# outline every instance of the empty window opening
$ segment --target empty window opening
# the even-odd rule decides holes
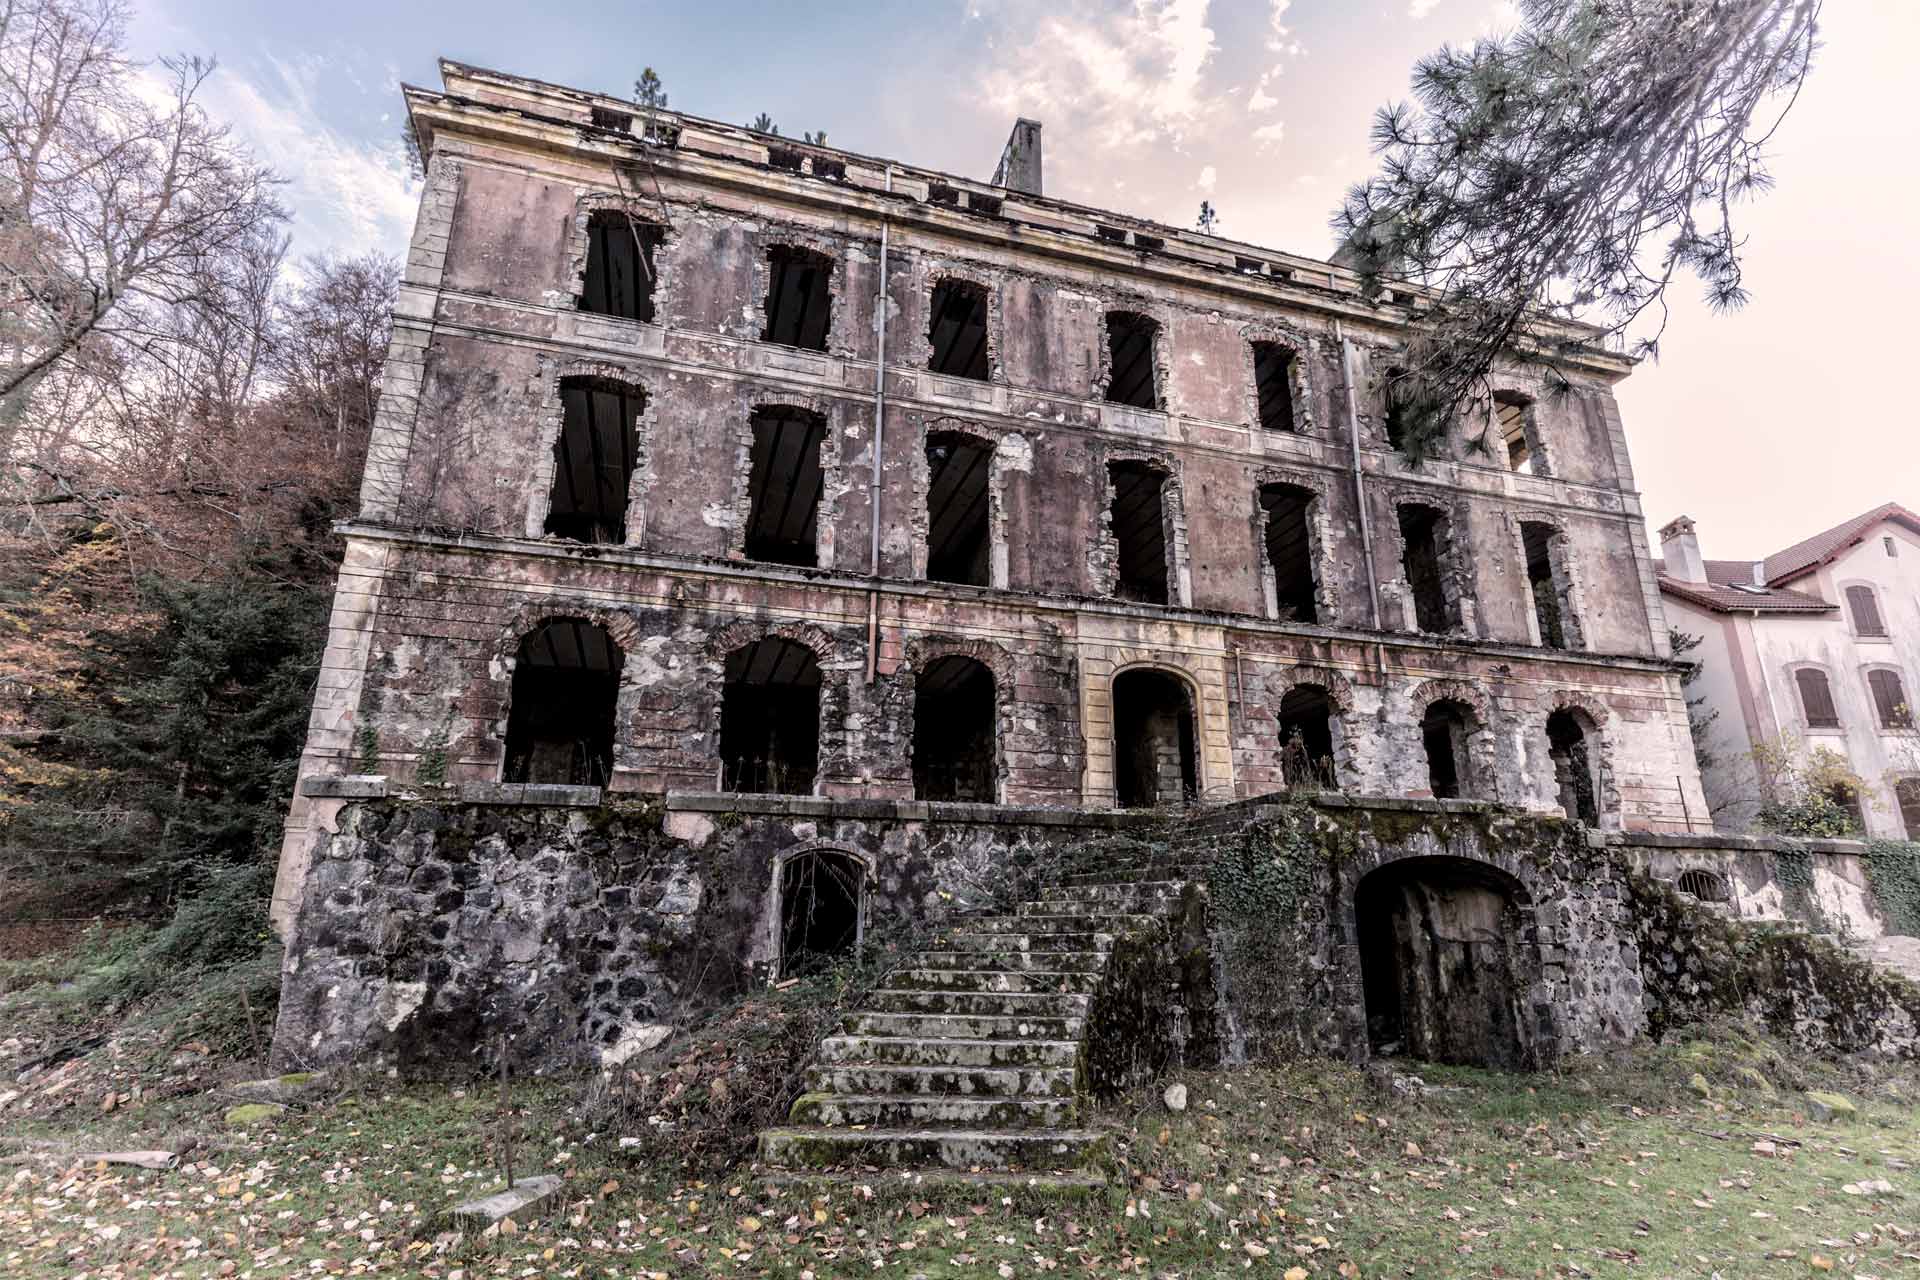
[[[1564,708],[1550,714],[1546,726],[1558,800],[1566,816],[1592,827],[1600,826],[1597,792],[1596,750],[1594,739],[1579,713]]]
[[[503,781],[518,783],[606,786],[611,778],[617,697],[623,656],[604,628],[580,618],[552,619],[522,639],[516,658],[511,687]]]
[[[1441,799],[1465,798],[1471,795],[1469,767],[1469,738],[1473,729],[1474,715],[1465,704],[1448,698],[1431,703],[1423,715],[1421,730],[1428,767],[1429,789],[1433,797]]]
[[[862,941],[865,869],[857,859],[835,851],[822,850],[803,853],[789,858],[782,869],[780,886],[781,976],[787,979],[815,971],[836,960],[854,954]]]
[[[1840,722],[1826,674],[1815,668],[1800,668],[1793,674],[1800,697],[1806,724],[1810,727],[1839,727]]]
[[[944,432],[929,434],[926,447],[928,470],[928,552],[926,573],[929,580],[979,586],[990,586],[991,558],[990,482],[993,447],[969,435]]]
[[[993,676],[984,664],[962,655],[946,655],[928,663],[915,683],[913,771],[916,800],[992,803],[997,799],[996,694]]]
[[[762,340],[787,346],[825,351],[831,318],[830,279],[833,263],[828,255],[808,249],[781,245],[769,249],[769,286],[766,302],[767,323]]]
[[[1292,432],[1296,430],[1293,384],[1295,352],[1278,343],[1261,341],[1252,343],[1259,417],[1262,429],[1278,432]]]
[[[1730,894],[1726,883],[1714,873],[1700,869],[1689,869],[1681,873],[1678,882],[1679,890],[1704,903],[1723,903],[1729,900]]]
[[[1450,553],[1450,523],[1445,511],[1422,504],[1404,504],[1397,509],[1402,541],[1402,569],[1414,603],[1416,627],[1422,632],[1444,633],[1458,626],[1458,612],[1447,586],[1447,563]]]
[[[1877,598],[1872,588],[1865,586],[1850,586],[1845,589],[1845,595],[1856,634],[1865,637],[1883,637],[1888,634],[1877,603]]]
[[[1569,649],[1574,631],[1569,589],[1561,560],[1563,536],[1551,525],[1523,521],[1521,531],[1528,581],[1541,645],[1556,649]]]
[[[1161,604],[1169,603],[1164,497],[1167,472],[1145,462],[1125,461],[1108,464],[1111,499],[1111,524],[1118,551],[1116,594],[1124,599]]]
[[[1098,237],[1103,240],[1122,244],[1126,242],[1127,235],[1126,230],[1103,225],[1097,223],[1095,229]]]
[[[1545,474],[1543,458],[1539,457],[1533,437],[1532,402],[1525,397],[1513,392],[1495,392],[1494,407],[1496,426],[1501,438],[1506,463],[1511,471],[1526,474]]]
[[[1290,689],[1283,698],[1279,711],[1282,772],[1286,787],[1293,788],[1337,789],[1335,727],[1331,700],[1325,687],[1314,684],[1300,684]]]
[[[1198,793],[1193,700],[1187,683],[1166,672],[1135,668],[1115,677],[1112,684],[1115,786],[1118,804],[1124,808],[1176,806],[1192,801]]]
[[[1235,262],[1236,270],[1244,274],[1263,275],[1266,271],[1266,264],[1260,260],[1236,255]]]
[[[1315,497],[1312,491],[1298,486],[1276,483],[1262,486],[1258,497],[1265,516],[1265,542],[1268,561],[1274,576],[1276,601],[1280,618],[1309,623],[1318,621],[1313,541],[1309,523]]]
[[[591,122],[596,127],[625,133],[630,132],[634,117],[629,113],[620,112],[606,107],[594,106],[591,110]]]
[[[587,257],[582,293],[578,305],[582,311],[651,323],[655,317],[656,256],[664,238],[664,227],[634,218],[620,210],[601,210],[589,215]]]
[[[929,367],[934,373],[986,382],[990,376],[988,344],[988,295],[984,286],[968,281],[946,279],[938,282],[932,290],[929,335],[932,350]]]
[[[969,192],[966,206],[973,212],[988,217],[997,217],[1001,215],[1004,205],[1003,198],[986,195],[976,192]]]
[[[846,180],[846,166],[844,161],[815,155],[812,160],[811,169],[814,176],[824,179],[842,181]]]
[[[1136,248],[1145,252],[1158,252],[1164,250],[1165,244],[1164,238],[1136,231],[1133,235],[1133,243]]]
[[[1881,727],[1891,729],[1910,729],[1914,727],[1912,711],[1908,703],[1899,674],[1891,669],[1879,668],[1868,671],[1868,681]]]
[[[1148,410],[1160,409],[1155,356],[1155,349],[1159,326],[1152,318],[1132,312],[1114,311],[1106,315],[1106,328],[1110,359],[1110,372],[1105,399],[1110,402]]]
[[[768,153],[768,162],[771,167],[794,172],[800,172],[803,164],[803,156],[799,151],[792,148],[770,147]]]
[[[817,771],[821,672],[814,654],[806,646],[778,637],[767,637],[730,653],[725,665],[720,741],[723,771],[722,789],[731,792],[811,794]]]
[[[960,195],[957,189],[948,184],[933,182],[928,185],[927,201],[931,203],[958,208],[960,201]]]
[[[755,410],[751,421],[753,436],[750,475],[750,511],[744,549],[748,559],[806,567],[817,566],[817,517],[823,482],[821,451],[826,421],[819,415],[802,409],[771,407]]]
[[[1354,903],[1369,1048],[1377,1056],[1401,1055],[1433,1062],[1515,1070],[1530,1065],[1522,1033],[1521,998],[1529,971],[1526,920],[1514,893],[1500,873],[1464,859],[1425,857],[1383,868],[1361,880]]]
[[[1388,369],[1383,391],[1384,401],[1384,430],[1389,446],[1395,450],[1405,450],[1412,414],[1412,401],[1407,369],[1395,367]]]
[[[644,393],[634,387],[600,378],[568,378],[561,381],[562,427],[554,445],[554,473],[548,513],[544,526],[546,534],[581,542],[616,545],[626,541],[626,516],[631,482],[638,465],[638,421],[645,404]]]
[[[1907,840],[1920,841],[1920,778],[1911,777],[1898,780],[1895,785],[1895,793]]]

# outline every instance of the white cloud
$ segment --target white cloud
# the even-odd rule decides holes
[[[1408,11],[1408,17],[1417,20],[1422,19],[1429,15],[1438,7],[1440,0],[1410,0]]]
[[[1272,34],[1268,42],[1268,48],[1279,52],[1289,43],[1290,29],[1284,25],[1284,17],[1291,4],[1291,0],[1269,0],[1269,24]]]
[[[397,137],[371,141],[350,137],[327,123],[316,89],[336,83],[343,63],[316,55],[290,63],[268,57],[273,77],[256,83],[224,67],[208,84],[206,106],[213,117],[231,123],[236,136],[252,148],[256,157],[288,180],[281,196],[293,213],[293,245],[296,255],[327,253],[353,255],[375,250],[397,255],[404,252],[418,202]]]
[[[1197,187],[1204,193],[1211,193],[1216,189],[1218,175],[1215,165],[1206,165],[1201,169],[1196,182]]]
[[[1254,130],[1250,136],[1253,141],[1262,148],[1278,146],[1284,139],[1285,127],[1284,122],[1277,121]]]
[[[1277,105],[1278,99],[1266,93],[1263,86],[1257,86],[1250,97],[1247,106],[1248,113],[1258,113],[1269,109]]]

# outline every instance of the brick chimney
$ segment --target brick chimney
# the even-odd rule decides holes
[[[1664,571],[1667,576],[1680,581],[1705,584],[1707,577],[1694,523],[1689,517],[1681,515],[1659,530],[1665,564]]]
[[[1016,120],[992,180],[993,185],[1036,196],[1043,195],[1041,122],[1022,117]]]

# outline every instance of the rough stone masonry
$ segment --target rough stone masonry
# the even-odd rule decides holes
[[[1247,800],[1291,788],[1499,809],[1513,818],[1615,833],[1710,833],[1613,389],[1630,362],[1596,345],[1556,372],[1513,366],[1478,413],[1495,447],[1404,465],[1387,378],[1424,301],[1402,290],[1369,301],[1345,268],[1042,196],[1037,123],[1019,123],[995,186],[452,63],[441,91],[406,90],[428,166],[374,432],[275,888],[274,923],[288,940],[289,1052],[436,1051],[505,1015],[578,1055],[626,1052],[678,1009],[663,956],[719,940],[740,983],[852,945],[870,927],[936,915],[963,894],[953,869],[1085,841],[1136,814]],[[1346,886],[1398,920],[1440,919],[1497,933],[1513,913],[1581,891],[1457,872]],[[1479,942],[1466,932],[1419,964],[1467,964]],[[1409,1024],[1381,1030],[1444,1045],[1463,1029]],[[1508,1038],[1542,1061],[1537,1019]],[[440,815],[394,816],[410,796]]]

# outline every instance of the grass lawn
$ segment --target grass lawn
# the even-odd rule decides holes
[[[1097,1117],[1113,1136],[1112,1188],[1082,1200],[1040,1199],[1022,1191],[907,1187],[886,1176],[826,1190],[762,1185],[747,1169],[702,1179],[644,1166],[585,1121],[581,1081],[520,1082],[514,1089],[515,1169],[561,1174],[564,1193],[551,1214],[500,1234],[456,1236],[435,1228],[448,1205],[499,1186],[498,1141],[507,1127],[495,1088],[405,1084],[368,1074],[253,1128],[230,1129],[222,1117],[236,1100],[218,1091],[115,1086],[102,1068],[59,1096],[0,1082],[0,1276],[417,1275],[475,1280],[495,1276],[1010,1276],[1627,1277],[1920,1276],[1912,1165],[1920,1161],[1920,1094],[1907,1070],[1823,1070],[1727,1035],[1532,1077],[1421,1067],[1430,1095],[1385,1098],[1356,1070],[1316,1061],[1278,1069],[1185,1074],[1189,1105],[1170,1113],[1157,1088],[1123,1100]],[[171,1171],[81,1165],[77,1150],[170,1145],[190,1134],[202,1141]],[[1846,1088],[1859,1116],[1818,1124],[1788,1085]],[[1757,1067],[1782,1087],[1772,1096],[1737,1073]],[[1687,1087],[1694,1071],[1713,1083],[1709,1099]]]

